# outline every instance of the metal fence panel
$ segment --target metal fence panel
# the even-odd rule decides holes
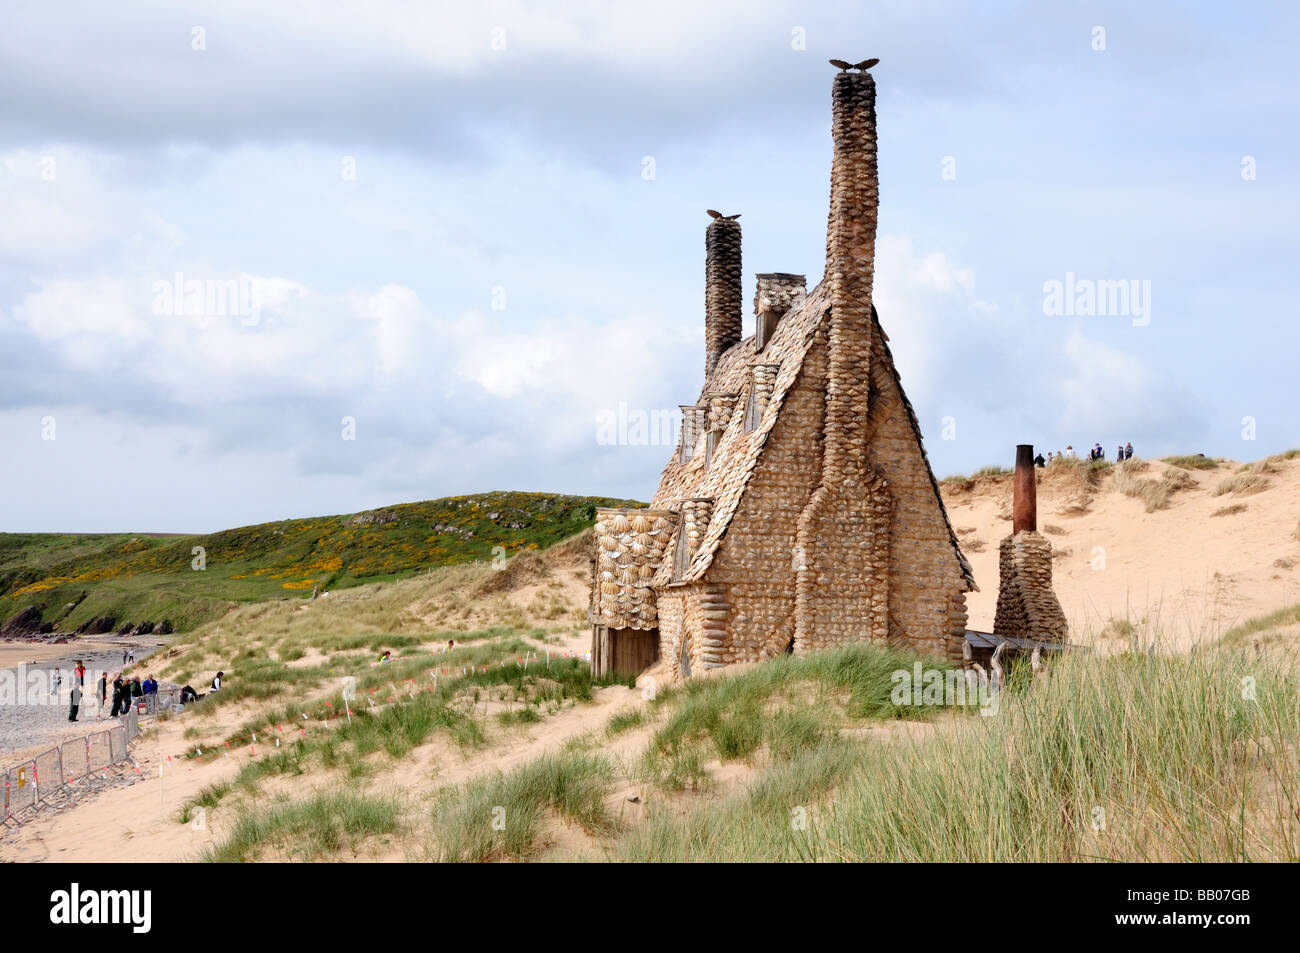
[[[108,731],[109,745],[109,764],[116,764],[125,758],[125,729],[120,725]]]
[[[89,736],[88,759],[87,771],[102,769],[111,763],[111,731],[102,731]]]
[[[38,754],[35,759],[38,794],[42,798],[51,795],[63,785],[63,776],[60,768],[59,751],[55,748]]]
[[[77,738],[65,742],[60,749],[63,776],[65,784],[82,777],[88,773],[87,752],[86,738]]]
[[[8,814],[14,814],[36,804],[36,765],[32,760],[9,768],[6,774],[6,784],[9,807]]]

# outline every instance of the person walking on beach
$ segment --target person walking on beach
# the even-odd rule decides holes
[[[78,712],[81,701],[82,691],[81,687],[78,683],[74,681],[71,688],[71,696],[69,716],[69,721],[74,722],[78,721]]]
[[[86,671],[83,660],[81,659],[77,659],[76,667],[74,668],[74,672],[78,685],[84,688],[84,683]]]
[[[128,655],[129,661],[132,665],[135,661],[134,648],[128,649]]]
[[[61,687],[62,676],[59,668],[56,666],[53,671],[52,680],[52,687],[51,696],[55,697],[59,694]]]
[[[127,664],[128,654],[127,650],[124,647],[122,655],[122,664],[125,665]]]
[[[99,717],[103,717],[105,707],[107,698],[107,672],[102,672],[99,684]]]

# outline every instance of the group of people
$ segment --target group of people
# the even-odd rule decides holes
[[[155,697],[159,689],[158,683],[151,672],[143,681],[137,676],[127,679],[118,671],[112,682],[112,708],[110,712],[111,718],[127,713],[134,704],[138,704],[140,699],[144,699],[147,711],[152,711],[155,706]],[[101,676],[99,687],[100,704],[101,710],[107,701],[108,685],[108,677],[106,673]]]
[[[159,690],[159,684],[151,672],[142,680],[137,676],[128,679],[120,671],[112,677],[112,706],[109,717],[116,717],[127,713],[133,704],[138,704],[140,699],[144,699],[148,712],[155,708],[155,697]],[[84,689],[85,667],[78,659],[70,697],[69,721],[77,722]],[[107,672],[101,674],[97,688],[100,716],[107,704],[110,684]]]
[[[159,683],[153,674],[149,673],[143,680],[138,676],[128,678],[120,671],[113,675],[111,683],[112,697],[111,717],[123,716],[143,699],[147,712],[153,712],[157,705],[156,697],[159,692]],[[83,659],[77,659],[74,670],[70,698],[69,721],[76,722],[82,701],[86,671]],[[108,673],[104,672],[100,676],[97,688],[100,717],[108,703],[110,683]],[[189,685],[184,687],[180,699],[182,704],[200,697]],[[53,671],[53,693],[57,694],[61,690],[62,680],[61,670],[56,666]],[[218,671],[211,682],[210,690],[214,692],[221,690],[224,671]],[[124,660],[134,660],[134,650],[124,650]]]
[[[1045,458],[1039,452],[1034,461],[1037,466],[1043,467],[1059,459],[1077,459],[1077,455],[1072,445],[1067,445],[1065,451],[1048,452]],[[1117,445],[1115,462],[1119,463],[1131,458],[1134,451],[1131,441],[1124,445]],[[1091,461],[1106,460],[1105,452],[1098,442],[1088,453],[1088,459]]]

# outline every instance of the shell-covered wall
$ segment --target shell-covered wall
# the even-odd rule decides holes
[[[653,629],[659,625],[652,580],[666,553],[678,518],[676,514],[665,510],[610,508],[597,509],[597,520],[594,527],[595,559],[591,623],[615,629]]]

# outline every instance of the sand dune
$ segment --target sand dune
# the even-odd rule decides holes
[[[1148,512],[1144,500],[1116,491],[1114,467],[1100,473],[1096,487],[1084,486],[1075,467],[1040,469],[1038,496],[1039,530],[1047,535],[1059,554],[1054,563],[1054,585],[1076,639],[1100,634],[1112,620],[1128,620],[1143,634],[1158,632],[1162,643],[1180,648],[1220,636],[1234,624],[1300,602],[1300,457],[1271,461],[1259,476],[1261,487],[1215,496],[1215,489],[1236,475],[1241,464],[1227,460],[1211,470],[1187,470],[1152,460],[1135,478],[1158,481],[1174,470],[1191,484],[1172,493],[1166,507]],[[970,624],[974,629],[991,630],[997,595],[997,542],[1011,531],[1011,477],[980,478],[967,484],[945,483],[943,489],[952,522],[958,530],[982,591],[969,596]]]

